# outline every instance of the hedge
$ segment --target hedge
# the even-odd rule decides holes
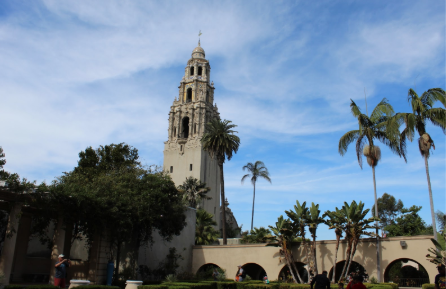
[[[138,289],[168,289],[168,286],[167,285],[163,285],[159,284],[161,285],[140,285],[139,284]]]
[[[435,284],[431,284],[427,283],[426,284],[422,284],[422,289],[433,289],[435,288]]]
[[[388,285],[392,287],[394,289],[399,289],[398,283],[380,283],[378,284]]]
[[[116,286],[97,285],[81,285],[74,288],[81,289],[120,289],[120,287]],[[26,289],[30,287],[25,288]]]
[[[23,289],[24,287],[24,285],[7,285],[3,288],[6,289]]]
[[[158,285],[162,283],[162,281],[145,280],[144,280],[142,284],[143,285]]]
[[[169,289],[188,289],[191,287],[185,286],[176,286],[172,285],[174,286],[168,286]]]
[[[30,285],[32,286],[27,286],[26,289],[59,289],[59,287],[52,285]]]
[[[217,289],[238,289],[238,288],[242,289],[244,287],[237,287],[237,284],[240,284],[244,282],[237,282],[231,281],[233,282],[218,282],[217,285]],[[240,285],[238,286],[242,286],[244,285]]]
[[[167,282],[163,283],[163,285],[167,285],[168,287],[173,286],[183,286],[187,287],[191,289],[213,289],[212,284],[203,282],[204,283],[192,283],[186,282],[180,281],[182,282],[173,282],[171,283]],[[150,288],[145,288],[148,289]]]

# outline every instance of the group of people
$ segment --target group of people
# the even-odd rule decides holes
[[[310,288],[313,289],[313,285],[316,289],[330,289],[330,285],[331,283],[327,276],[328,275],[327,271],[323,271],[322,274],[319,274],[315,276],[312,280],[310,284]],[[364,278],[361,274],[352,273],[348,281],[349,281],[347,286],[346,289],[366,289],[365,285],[363,284]],[[338,287],[339,289],[343,289],[344,288],[344,284],[342,282],[338,282]]]

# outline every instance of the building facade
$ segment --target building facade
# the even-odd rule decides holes
[[[201,143],[201,139],[206,129],[206,125],[211,119],[220,118],[217,107],[214,103],[214,84],[210,80],[211,67],[208,60],[205,59],[205,52],[199,42],[197,47],[192,52],[192,56],[187,62],[185,69],[184,75],[180,83],[178,97],[175,98],[169,112],[168,133],[168,139],[165,143],[163,169],[169,173],[177,186],[183,184],[187,177],[193,177],[205,183],[211,189],[207,196],[212,198],[209,200],[204,200],[201,207],[213,215],[216,222],[220,227],[220,221],[218,217],[220,210],[220,178],[218,165],[216,160],[210,157],[208,153],[204,151]]]

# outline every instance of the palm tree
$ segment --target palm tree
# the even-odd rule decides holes
[[[341,215],[340,210],[336,208],[336,211],[333,212],[328,210],[324,213],[323,218],[327,217],[330,219],[325,220],[325,224],[330,227],[328,228],[331,229],[335,229],[336,238],[335,257],[333,268],[332,283],[335,283],[337,257],[339,246],[340,240],[342,237],[342,232],[343,234],[342,228],[344,224],[343,223],[343,218],[339,216]]]
[[[252,219],[251,226],[251,230],[253,230],[254,209],[255,197],[255,185],[258,178],[262,178],[266,180],[271,183],[271,181],[268,170],[262,161],[257,161],[253,164],[249,162],[247,165],[243,166],[243,170],[247,169],[249,173],[244,175],[241,180],[241,181],[243,185],[244,180],[247,178],[251,177],[251,184],[252,182],[254,188],[253,195]]]
[[[294,261],[294,258],[291,249],[293,240],[295,240],[297,236],[297,232],[296,227],[293,226],[289,219],[284,219],[282,214],[275,223],[275,227],[269,226],[274,235],[269,237],[272,242],[267,244],[266,246],[280,247],[279,254],[284,257],[286,263],[289,269],[291,275],[295,283],[297,283],[296,275],[300,283],[303,283]]]
[[[372,167],[374,188],[375,210],[375,216],[378,216],[377,195],[376,190],[375,169],[381,157],[381,149],[373,143],[376,139],[389,147],[391,151],[400,156],[404,156],[400,149],[400,143],[399,124],[391,117],[395,114],[392,107],[385,98],[373,109],[370,117],[362,113],[356,104],[352,99],[350,105],[352,114],[358,121],[359,125],[359,129],[350,131],[344,134],[339,141],[339,153],[343,156],[347,151],[349,145],[356,140],[356,153],[359,165],[362,169],[362,153],[366,156],[368,164]],[[380,268],[378,227],[378,223],[376,220],[376,245],[378,281],[381,282]]]
[[[309,230],[313,240],[312,245],[312,252],[314,260],[314,272],[313,270],[314,276],[318,274],[317,260],[316,253],[316,234],[317,228],[319,224],[324,223],[324,219],[320,216],[319,204],[315,205],[312,201],[312,205],[309,209],[309,214],[307,214],[307,217],[306,222],[309,227]]]
[[[213,215],[207,212],[203,209],[198,209],[196,215],[195,243],[197,245],[209,245],[213,243],[219,236],[219,232],[213,228],[218,224],[213,220]]]
[[[314,271],[313,266],[314,268],[314,259],[312,255],[311,251],[306,241],[305,234],[305,228],[307,225],[306,220],[309,213],[309,209],[306,205],[306,202],[301,203],[296,199],[296,205],[294,205],[294,211],[290,210],[286,210],[285,212],[292,222],[293,226],[295,226],[299,236],[302,238],[302,243],[306,255],[306,259],[309,266],[310,270]]]
[[[208,187],[206,187],[206,183],[202,183],[201,181],[197,179],[192,177],[188,177],[182,185],[178,186],[178,190],[183,194],[183,199],[186,204],[191,207],[197,209],[201,206],[199,203],[203,200],[210,200],[211,198],[206,195],[211,189]]]
[[[254,229],[249,232],[247,231],[242,234],[241,243],[266,243],[268,238],[271,234],[271,232],[269,229],[262,227],[258,228],[254,226]]]
[[[401,134],[401,151],[405,154],[406,150],[405,143],[406,138],[413,142],[415,129],[419,135],[418,143],[420,152],[425,161],[425,166],[428,185],[433,231],[435,240],[437,240],[437,235],[433,200],[429,172],[428,161],[431,147],[435,149],[434,142],[431,137],[426,131],[426,123],[430,122],[434,125],[440,127],[446,135],[446,116],[445,109],[433,107],[436,101],[440,101],[446,108],[446,98],[445,91],[440,88],[433,88],[425,92],[419,97],[417,93],[412,89],[409,89],[408,96],[408,101],[411,105],[412,109],[412,113],[398,113],[396,117],[400,123],[405,122],[405,127]]]
[[[233,124],[228,120],[212,119],[206,126],[206,131],[201,140],[203,145],[203,149],[209,153],[210,157],[217,159],[220,173],[221,191],[222,215],[222,222],[223,244],[227,245],[226,226],[225,202],[224,183],[223,164],[226,158],[229,160],[232,158],[233,154],[237,152],[240,144],[240,138],[233,133],[237,133],[231,129],[237,126]]]

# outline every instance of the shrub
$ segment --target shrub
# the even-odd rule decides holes
[[[399,289],[399,287],[397,283],[381,283],[381,284],[390,286],[394,289]]]
[[[162,283],[162,281],[144,280],[142,285],[158,285]]]
[[[24,285],[7,285],[3,288],[6,289],[23,289],[24,287]]]
[[[169,289],[188,289],[191,287],[185,286],[178,286],[180,285],[176,286],[172,285],[173,286],[168,286]]]
[[[370,279],[370,283],[373,284],[377,284],[378,282],[377,278],[374,276],[373,275]]]
[[[113,286],[99,285],[98,285],[81,285],[74,288],[83,289],[121,289],[117,286]],[[26,287],[25,289],[27,289]]]
[[[434,289],[435,288],[435,284],[429,284],[427,283],[422,285],[422,289]]]
[[[187,287],[190,289],[212,289],[212,284],[207,282],[199,283],[180,282],[165,282],[167,283],[163,283],[163,285],[167,285],[168,287],[175,286],[182,286]]]
[[[142,285],[138,286],[138,289],[168,289],[168,286],[166,285]]]
[[[217,289],[238,289],[237,284],[241,284],[237,282],[237,283],[233,281],[230,282],[218,282],[217,285]]]
[[[26,289],[53,289],[59,289],[59,287],[52,285],[30,285],[32,286],[27,286]]]

